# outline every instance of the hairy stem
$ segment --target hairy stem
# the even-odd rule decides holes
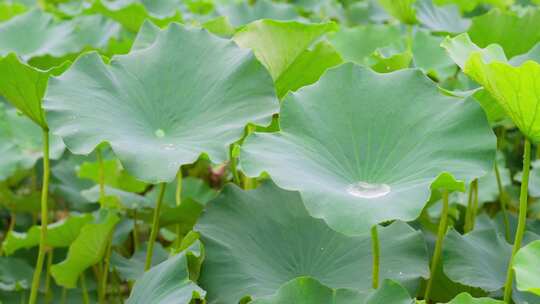
[[[181,205],[182,183],[182,177],[183,179],[181,168],[180,168],[177,174],[177,184],[175,196],[176,203],[176,207],[178,207]],[[182,236],[181,235],[181,226],[180,224],[176,224],[175,231],[176,229],[176,239],[174,243],[174,248],[179,248],[180,246]]]
[[[98,146],[96,150],[96,157],[98,162],[99,170],[98,183],[99,181],[99,200],[101,207],[103,207],[105,203],[105,195],[106,197],[105,190],[105,171],[101,148]]]
[[[52,265],[53,259],[53,251],[52,249],[48,252],[47,259],[45,285],[45,292],[44,303],[46,304],[50,302],[51,295],[50,292],[50,270]]]
[[[38,255],[35,270],[33,275],[31,291],[29,301],[30,304],[36,303],[40,283],[40,279],[46,251],[46,243],[48,219],[48,200],[49,176],[50,172],[49,159],[49,131],[44,128],[43,133],[43,181],[41,195],[41,218],[40,241]]]
[[[380,256],[380,250],[378,232],[377,225],[374,225],[371,230],[372,250],[373,263],[372,268],[372,288],[377,289],[379,285],[379,278]]]
[[[468,196],[467,207],[465,217],[464,229],[464,233],[469,233],[472,229],[472,224],[471,224],[473,208],[473,204],[474,190],[473,183],[471,183],[469,187],[469,192]]]
[[[504,299],[505,303],[510,303],[512,293],[513,275],[512,263],[515,255],[520,248],[525,230],[527,216],[528,196],[528,189],[531,154],[531,142],[526,138],[524,143],[523,166],[523,171],[521,184],[519,214],[518,225],[513,246],[512,253],[508,266],[504,292]]]
[[[152,264],[152,260],[154,243],[157,237],[159,230],[159,220],[161,207],[164,194],[165,193],[166,183],[162,183],[160,186],[159,194],[157,199],[156,204],[154,211],[153,221],[151,231],[150,237],[148,241],[147,251],[145,265],[145,271],[149,270]]]
[[[139,238],[138,233],[137,214],[137,210],[134,210],[133,219],[134,224],[133,229],[133,236],[132,234],[133,240],[133,248],[134,252],[137,252],[139,248]]]
[[[448,191],[444,189],[443,194],[443,206],[440,219],[438,230],[437,238],[433,255],[430,270],[430,277],[427,283],[425,292],[424,299],[426,303],[430,303],[429,299],[433,282],[435,276],[439,261],[441,256],[444,238],[447,230],[448,210]]]
[[[494,168],[497,184],[499,195],[499,199],[501,211],[502,212],[505,231],[505,237],[508,242],[510,242],[510,228],[508,215],[506,209],[506,195],[502,183],[499,170],[497,160],[494,165]]]

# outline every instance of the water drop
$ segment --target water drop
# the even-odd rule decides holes
[[[389,185],[383,183],[379,184],[373,184],[365,182],[359,181],[359,182],[349,185],[346,190],[350,194],[357,197],[364,198],[377,198],[382,197],[388,194],[391,189]]]
[[[176,148],[174,144],[168,143],[169,144],[163,144],[162,147],[164,150],[172,151],[176,149]]]
[[[155,134],[156,137],[161,138],[165,136],[165,133],[163,129],[157,129],[154,134]]]

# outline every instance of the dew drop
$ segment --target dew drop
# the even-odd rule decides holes
[[[365,182],[359,181],[359,182],[349,185],[346,190],[350,194],[357,197],[364,198],[375,198],[382,197],[390,193],[391,189],[389,185],[383,183],[379,184],[373,184]]]
[[[164,150],[171,151],[175,150],[176,148],[174,144],[169,143],[167,144],[163,144],[162,147]]]
[[[156,137],[161,138],[165,136],[165,133],[163,129],[157,129],[154,133]]]

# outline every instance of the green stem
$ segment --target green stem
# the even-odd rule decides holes
[[[133,246],[134,252],[137,252],[139,247],[139,238],[138,233],[137,214],[137,210],[134,210],[133,219],[134,223],[133,232]]]
[[[494,165],[494,168],[497,184],[499,195],[499,199],[501,211],[502,212],[505,231],[505,237],[508,242],[510,242],[510,227],[508,215],[506,209],[506,195],[504,191],[504,187],[502,185],[500,174],[497,161],[496,161]]]
[[[49,303],[51,295],[50,292],[50,270],[52,265],[53,257],[53,250],[51,249],[48,253],[47,259],[46,272],[45,291],[44,303],[46,304]]]
[[[65,304],[67,296],[67,288],[63,287],[62,290],[61,298],[60,300],[60,304]]]
[[[182,173],[181,168],[180,168],[177,175],[177,183],[175,199],[176,199],[176,207],[178,207],[181,205],[182,181]],[[177,236],[174,244],[174,248],[179,248],[180,246],[182,236],[181,235],[181,228],[180,224],[176,224],[175,231],[176,229],[176,236]]]
[[[44,261],[44,257],[46,252],[46,243],[48,219],[48,205],[47,198],[48,200],[49,177],[50,172],[49,163],[49,132],[45,128],[43,131],[43,180],[41,196],[41,218],[40,241],[37,261],[32,281],[31,294],[30,292],[29,304],[33,304],[36,303],[40,283],[40,279]]]
[[[161,207],[164,194],[165,193],[166,183],[161,183],[160,189],[156,204],[154,211],[153,221],[151,231],[150,237],[148,241],[147,251],[145,265],[145,271],[149,270],[152,264],[152,260],[154,243],[157,237],[159,230],[159,220]]]
[[[85,304],[89,304],[89,298],[88,291],[86,285],[85,275],[84,270],[83,272],[80,276],[80,280],[82,292],[83,303]]]
[[[523,171],[521,184],[519,214],[518,225],[513,246],[512,253],[508,266],[504,292],[504,299],[505,303],[510,303],[512,291],[513,277],[513,273],[512,266],[514,257],[517,251],[521,248],[521,244],[525,230],[527,216],[528,196],[528,189],[531,154],[531,144],[530,142],[526,137],[524,145],[523,166]]]
[[[470,230],[472,230],[474,229],[476,217],[478,209],[478,191],[479,193],[478,186],[478,179],[475,179],[473,182],[474,191],[473,198],[473,203],[472,207],[473,207],[471,215],[470,224]]]
[[[430,303],[429,299],[433,282],[436,272],[441,255],[444,238],[447,230],[448,210],[448,191],[444,189],[443,194],[443,207],[441,213],[436,243],[432,259],[430,271],[430,277],[427,283],[425,292],[424,299],[426,303]]]
[[[99,174],[98,178],[99,186],[99,200],[101,207],[103,207],[105,203],[105,195],[106,197],[105,190],[105,172],[104,163],[102,155],[101,148],[98,146],[96,150],[96,157],[98,162],[99,168]]]
[[[241,186],[241,180],[239,174],[237,170],[237,160],[235,156],[233,155],[235,154],[234,151],[235,145],[233,144],[230,149],[230,169],[232,173],[233,177],[233,182],[239,186]]]
[[[472,230],[472,226],[471,224],[473,208],[473,202],[474,190],[473,183],[471,183],[469,187],[469,191],[468,198],[467,207],[465,217],[464,229],[464,233],[468,233]]]
[[[110,258],[112,251],[112,232],[108,239],[107,247],[106,252],[104,258],[104,263],[102,271],[102,278],[100,283],[99,302],[99,303],[103,304],[106,303],[107,291],[107,283],[109,271]]]
[[[380,251],[379,240],[377,226],[378,225],[374,225],[371,230],[372,248],[373,265],[372,266],[372,288],[377,289],[379,285],[379,278],[380,256]]]

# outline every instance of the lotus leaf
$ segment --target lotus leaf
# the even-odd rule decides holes
[[[534,241],[519,250],[514,259],[513,264],[513,268],[516,274],[517,289],[530,292],[540,296],[540,275],[537,270],[540,268],[540,241]]]

